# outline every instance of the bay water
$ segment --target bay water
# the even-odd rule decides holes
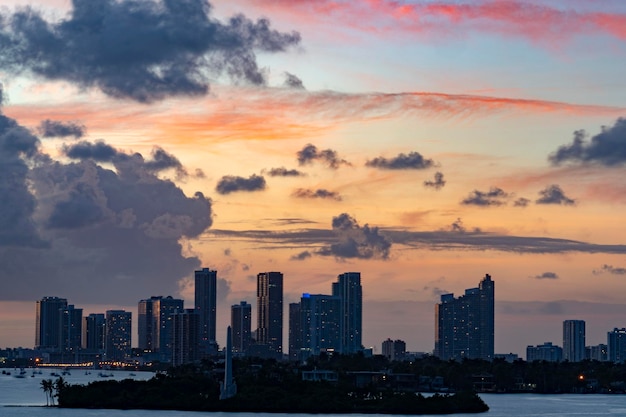
[[[61,374],[61,370],[42,370],[40,374],[27,369],[25,378],[14,378],[20,370],[6,369],[12,375],[0,375],[0,417],[150,417],[194,417],[202,415],[210,415],[214,417],[275,417],[275,414],[235,413],[217,413],[159,410],[106,410],[62,409],[54,407],[46,407],[46,396],[40,385],[43,379],[57,379],[51,373]],[[490,417],[551,417],[584,416],[589,417],[622,416],[626,417],[626,395],[576,394],[546,395],[530,394],[481,394],[481,396],[490,407],[490,412],[470,415]],[[85,384],[93,380],[107,378],[120,380],[128,378],[139,379],[150,379],[154,374],[149,372],[134,372],[132,376],[129,371],[104,371],[108,376],[99,376],[99,371],[72,370],[69,375],[62,375],[69,384]],[[319,417],[347,417],[343,415],[327,414]],[[468,416],[468,414],[453,414],[454,417]],[[352,415],[352,417],[368,417],[365,415]],[[300,417],[311,417],[307,415],[296,415]]]

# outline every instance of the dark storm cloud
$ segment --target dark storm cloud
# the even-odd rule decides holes
[[[509,194],[505,192],[500,188],[496,187],[491,187],[489,191],[485,192],[475,190],[468,195],[468,197],[461,201],[461,204],[467,205],[486,206],[499,206],[507,203],[503,200],[509,197]]]
[[[301,261],[309,258],[313,256],[312,255],[311,252],[307,251],[304,251],[297,254],[298,255],[294,255],[289,259],[296,261]]]
[[[85,126],[74,122],[63,122],[46,119],[40,123],[38,130],[44,138],[63,138],[72,136],[78,139],[85,135]]]
[[[592,274],[597,275],[606,272],[615,275],[626,275],[626,268],[618,267],[614,267],[611,265],[604,264],[599,270],[594,270]]]
[[[391,246],[391,242],[384,236],[380,234],[377,227],[371,227],[367,224],[362,227],[357,223],[356,219],[345,213],[343,213],[332,219],[332,229],[338,241],[320,249],[317,253],[326,256],[334,256],[338,258],[354,258],[369,259],[373,258],[388,259]]]
[[[552,272],[545,272],[541,274],[534,277],[536,279],[558,279],[559,277],[556,273]]]
[[[28,177],[29,167],[25,160],[37,156],[39,140],[26,129],[18,124],[12,119],[0,114],[0,194],[1,198],[0,209],[0,247],[21,246],[41,247],[47,245],[37,231],[33,216],[37,203],[29,188],[29,182]]]
[[[267,171],[267,175],[271,176],[272,177],[290,177],[305,176],[305,173],[295,169],[288,169],[284,167],[280,167],[278,168],[271,168],[271,169]]]
[[[316,146],[308,143],[303,149],[297,152],[297,158],[300,165],[310,164],[314,161],[320,161],[326,164],[329,168],[336,169],[341,165],[351,165],[349,162],[339,157],[336,151],[329,149],[319,151]]]
[[[97,200],[96,192],[88,184],[78,184],[75,189],[71,191],[68,199],[57,202],[47,222],[46,226],[50,228],[59,228],[72,229],[90,226],[96,224],[103,219],[104,212],[100,204]]]
[[[341,201],[342,197],[338,193],[324,189],[319,189],[315,190],[305,189],[300,188],[295,190],[292,195],[297,198],[316,199],[329,199],[337,201]]]
[[[285,72],[285,80],[284,85],[289,88],[296,89],[305,89],[305,88],[301,79],[295,75],[287,72]]]
[[[575,205],[575,200],[571,199],[566,196],[562,190],[559,185],[555,185],[553,184],[540,191],[539,193],[541,197],[535,201],[537,205],[538,204],[544,204],[567,205]]]
[[[585,142],[588,135],[584,130],[574,131],[574,137],[571,144],[559,147],[556,152],[549,156],[549,161],[556,165],[567,162],[582,163],[596,163],[608,167],[626,164],[626,119],[620,117],[613,126],[607,127],[603,126],[600,133],[592,137],[589,143]]]
[[[439,190],[445,186],[446,182],[444,179],[444,175],[440,172],[436,172],[434,175],[434,179],[432,180],[427,180],[423,182],[423,185],[428,188],[432,188],[436,190]]]
[[[216,187],[216,191],[220,194],[225,195],[234,192],[243,191],[247,191],[247,192],[263,190],[266,188],[266,182],[263,176],[259,176],[254,174],[247,178],[236,176],[225,176],[220,179]]]
[[[82,87],[95,87],[111,97],[130,99],[141,102],[150,102],[172,96],[194,96],[206,94],[209,89],[209,79],[224,73],[236,81],[264,84],[265,78],[256,61],[256,52],[280,52],[301,42],[297,32],[285,33],[272,30],[268,20],[260,19],[255,22],[242,15],[236,15],[223,23],[210,16],[211,7],[207,0],[148,0],[142,1],[120,0],[74,0],[72,9],[67,18],[50,22],[40,13],[31,8],[22,8],[12,14],[4,14],[0,23],[0,70],[14,74],[29,72],[44,79],[68,81]]]
[[[426,169],[436,165],[432,159],[425,159],[419,152],[411,152],[408,154],[400,153],[395,157],[388,159],[383,157],[379,157],[369,160],[365,164],[365,166],[383,169],[396,170],[421,169]]]
[[[514,206],[517,207],[527,207],[530,202],[530,200],[526,198],[520,197],[514,201]]]
[[[91,159],[98,162],[112,162],[117,157],[119,153],[117,149],[101,140],[95,142],[81,141],[71,145],[64,145],[62,149],[63,153],[70,158],[75,159]]]

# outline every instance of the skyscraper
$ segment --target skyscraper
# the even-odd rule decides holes
[[[245,354],[248,350],[251,341],[251,305],[245,301],[241,301],[240,304],[232,305],[231,310],[232,346],[234,353]]]
[[[162,298],[153,296],[149,299],[140,300],[138,304],[138,319],[137,323],[138,327],[138,347],[143,350],[154,351],[158,349],[154,344],[154,333],[155,331],[154,326],[156,322],[153,313],[153,301]]]
[[[257,330],[257,343],[268,346],[270,352],[279,358],[282,354],[283,306],[283,274],[279,272],[266,272],[257,274],[257,304],[258,310],[257,321],[258,325]]]
[[[44,297],[36,303],[36,326],[35,345],[36,349],[44,349],[54,351],[58,351],[61,345],[60,324],[60,311],[68,306],[66,299],[57,297]]]
[[[106,323],[105,352],[107,360],[124,360],[129,356],[131,351],[132,319],[132,313],[121,310],[107,310],[105,319]]]
[[[614,328],[613,331],[607,333],[607,342],[608,360],[615,363],[622,363],[626,362],[626,328]]]
[[[152,297],[152,307],[153,321],[152,325],[153,331],[153,351],[159,352],[162,361],[169,362],[172,360],[172,315],[177,312],[182,311],[184,307],[184,300],[180,299],[175,299],[170,296],[165,297]]]
[[[581,320],[565,320],[563,323],[563,359],[572,362],[578,362],[584,360],[586,355],[585,346],[585,321]]]
[[[207,353],[212,342],[214,343],[216,339],[216,305],[217,271],[207,268],[195,271],[195,309],[199,316],[199,334],[202,351]]]
[[[296,361],[300,359],[300,352],[302,348],[302,333],[300,311],[301,313],[301,303],[289,303],[289,329],[288,333],[289,341],[288,339],[289,347],[289,360]]]
[[[341,343],[339,351],[344,354],[348,354],[355,353],[362,349],[362,296],[361,277],[359,272],[347,272],[338,276],[338,281],[332,284],[332,295],[341,299],[340,323]]]
[[[495,301],[494,292],[494,283],[488,273],[480,283],[479,287],[465,290],[465,295],[455,299],[453,294],[442,294],[440,303],[436,305],[435,314],[435,355],[444,360],[453,359],[459,360],[463,358],[493,360],[494,356],[494,305]]]
[[[69,353],[76,353],[81,348],[82,330],[82,316],[83,310],[75,308],[73,304],[59,310],[60,318],[59,316],[60,349],[62,352]]]
[[[90,314],[83,319],[82,338],[82,348],[94,352],[103,352],[105,347],[105,325],[106,323],[104,314]]]
[[[342,316],[341,312],[342,302],[341,298],[334,296],[318,294],[310,294],[306,293],[302,295],[300,304],[301,332],[301,343],[303,354],[310,355],[318,355],[323,351],[340,351],[341,341],[341,322]]]
[[[172,365],[176,366],[188,363],[192,363],[199,359],[199,316],[195,309],[185,309],[171,314],[172,322]]]

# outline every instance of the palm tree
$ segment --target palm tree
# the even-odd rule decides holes
[[[51,391],[53,387],[56,393],[52,396],[51,394],[51,397],[57,397],[58,398],[60,394],[68,385],[66,381],[61,377],[60,377],[52,384]]]
[[[45,393],[46,397],[46,406],[50,406],[50,401],[54,402],[53,401],[52,393],[53,389],[53,381],[49,379],[47,380],[45,379],[41,381],[41,386]]]

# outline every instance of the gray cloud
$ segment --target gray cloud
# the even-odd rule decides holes
[[[72,136],[75,138],[81,138],[85,133],[85,126],[74,122],[63,122],[46,119],[41,122],[38,128],[38,130],[44,138],[56,138],[54,137],[63,138]]]
[[[211,7],[207,0],[148,0],[139,2],[128,0],[72,1],[73,8],[67,18],[50,22],[40,13],[30,8],[23,8],[12,14],[4,14],[0,24],[1,69],[16,75],[25,72],[50,80],[64,80],[86,88],[96,87],[109,96],[130,99],[141,102],[151,102],[171,96],[194,96],[206,94],[209,88],[209,79],[224,73],[236,81],[264,84],[265,78],[257,63],[255,52],[280,52],[301,42],[297,32],[285,33],[271,30],[269,20],[261,19],[254,22],[241,15],[236,15],[223,24],[210,16]]]
[[[505,192],[500,188],[496,187],[491,187],[489,191],[485,192],[475,190],[468,195],[468,197],[461,201],[461,204],[467,205],[488,206],[499,206],[507,203],[503,200],[509,197],[509,194]]]
[[[275,177],[290,177],[305,176],[305,173],[295,169],[288,169],[284,167],[280,167],[278,168],[272,168],[266,172],[268,176]]]
[[[571,199],[566,196],[562,190],[559,185],[553,184],[538,192],[541,197],[535,201],[537,205],[538,204],[544,204],[567,205],[574,205],[576,204],[575,200]]]
[[[305,88],[301,79],[295,75],[288,72],[284,72],[285,78],[285,80],[284,85],[289,88],[298,89],[305,89]]]
[[[263,190],[266,188],[266,182],[263,176],[259,176],[254,174],[247,178],[236,176],[225,176],[220,179],[216,187],[216,191],[220,194],[225,195],[234,192],[243,191],[247,191],[247,192]]]
[[[620,267],[614,267],[611,265],[604,264],[599,270],[593,270],[593,274],[596,275],[606,272],[615,275],[626,275],[626,268]]]
[[[169,169],[175,169],[178,177],[184,177],[188,175],[186,170],[178,159],[178,158],[159,147],[155,147],[151,152],[152,159],[145,162],[144,166],[149,171],[158,172]]]
[[[312,256],[311,252],[307,251],[304,251],[292,256],[290,259],[296,261],[301,261],[306,259],[312,257]]]
[[[297,198],[318,199],[331,199],[337,201],[341,201],[342,197],[336,192],[323,189],[312,190],[308,189],[298,188],[300,189],[295,190],[292,195]]]
[[[391,242],[384,236],[380,235],[377,227],[370,228],[367,224],[362,227],[357,223],[356,219],[345,213],[343,213],[332,219],[332,229],[338,241],[320,249],[317,253],[324,256],[334,256],[338,258],[354,258],[369,259],[373,258],[386,259],[389,257]]]
[[[534,277],[534,278],[539,279],[558,279],[559,277],[556,273],[552,272],[545,272],[541,274]]]
[[[622,165],[626,163],[626,119],[620,117],[613,126],[607,127],[603,126],[600,133],[592,137],[589,143],[585,142],[588,135],[584,130],[574,131],[574,138],[571,144],[559,147],[556,152],[549,156],[549,161],[556,165],[567,162],[582,163],[596,163],[607,167]]]
[[[339,157],[336,151],[329,149],[319,151],[316,146],[308,143],[303,149],[297,152],[297,158],[300,165],[310,164],[314,161],[320,161],[326,164],[329,168],[336,169],[341,165],[351,165],[349,162]]]
[[[436,190],[439,190],[445,186],[446,182],[444,179],[444,175],[440,172],[436,172],[434,175],[434,180],[427,180],[423,182],[424,187],[432,188]]]
[[[401,153],[390,159],[379,157],[367,161],[365,166],[383,169],[395,170],[418,169],[426,169],[436,165],[432,159],[425,159],[419,152],[411,152],[408,154]]]
[[[64,145],[62,149],[65,155],[73,159],[92,159],[98,162],[112,162],[119,154],[118,150],[112,146],[107,144],[102,140],[99,140],[94,143],[86,141],[82,141],[69,145]]]
[[[530,200],[526,198],[522,197],[520,197],[514,201],[514,206],[517,207],[527,207],[530,202]]]

